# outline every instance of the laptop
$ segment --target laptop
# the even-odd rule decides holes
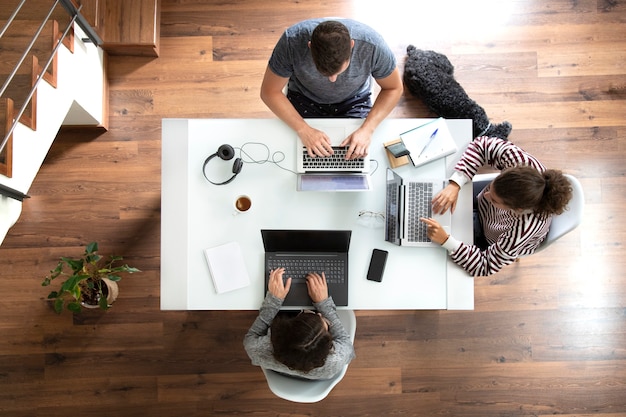
[[[345,192],[368,191],[372,189],[369,172],[370,168],[370,157],[346,160],[345,155],[348,148],[338,146],[362,123],[362,119],[351,124],[349,120],[347,126],[338,126],[325,123],[323,119],[309,119],[308,123],[314,128],[324,131],[329,137],[335,153],[328,157],[310,157],[305,146],[297,136],[296,145],[297,169],[298,175],[296,190],[301,191],[310,191]]]
[[[265,293],[267,290],[270,270],[280,267],[285,267],[284,279],[292,278],[291,288],[283,303],[283,306],[311,306],[312,302],[309,296],[305,277],[308,272],[325,273],[329,292],[337,306],[348,306],[348,253],[351,235],[351,231],[347,230],[261,230],[265,253]]]
[[[418,219],[422,217],[431,217],[438,221],[445,230],[450,232],[451,226],[451,215],[449,210],[442,215],[432,213],[432,198],[444,188],[445,182],[441,180],[422,180],[404,181],[402,177],[389,168],[387,170],[386,195],[386,214],[385,241],[401,246],[425,247],[441,246],[430,241],[426,235],[427,226]]]

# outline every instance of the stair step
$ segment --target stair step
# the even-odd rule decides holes
[[[15,20],[0,39],[0,49],[2,52],[0,55],[0,81],[4,83],[7,75],[12,72],[24,53],[38,29],[40,23],[31,21],[25,21]],[[55,21],[48,21],[31,49],[31,55],[36,56],[42,66],[49,60],[58,34],[58,23]],[[26,59],[17,72],[21,74],[29,74],[32,66],[30,59]],[[4,22],[0,22],[0,25],[4,25]],[[48,72],[52,74],[52,68]]]
[[[19,11],[15,19],[42,22],[49,12],[51,7],[54,2],[51,0],[28,0]],[[0,19],[5,21],[10,17],[21,1],[19,0],[2,0],[2,6],[0,9]],[[61,23],[70,21],[71,19],[61,4],[59,3],[52,13],[51,18],[60,22]]]
[[[15,117],[25,103],[33,84],[32,77],[30,74],[19,74],[14,77],[12,81],[8,86],[3,97],[11,98],[13,101],[15,114],[12,116]],[[36,128],[33,124],[33,100],[30,100],[24,113],[21,122],[26,125],[32,128]],[[0,131],[4,131],[4,127],[1,120],[0,123]],[[36,96],[33,96],[35,100],[36,103]]]

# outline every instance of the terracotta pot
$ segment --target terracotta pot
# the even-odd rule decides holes
[[[107,278],[101,278],[102,282],[105,284],[105,288],[103,288],[103,292],[107,298],[107,302],[109,306],[116,300],[119,294],[119,288],[117,282],[111,280]],[[94,309],[99,308],[99,304],[88,304],[81,300],[81,305],[86,308],[90,308]]]

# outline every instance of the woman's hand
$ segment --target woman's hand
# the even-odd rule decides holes
[[[436,214],[441,214],[445,213],[449,209],[453,214],[456,207],[460,186],[454,182],[450,182],[447,186],[434,197],[432,201],[433,212]]]
[[[321,302],[329,297],[328,293],[328,289],[326,279],[324,272],[320,275],[312,272],[307,275],[306,280],[309,295],[314,303]]]
[[[441,245],[449,238],[449,235],[437,221],[431,218],[420,218],[420,221],[428,225],[427,235],[430,240]]]
[[[268,284],[268,291],[277,298],[284,299],[288,293],[290,289],[292,279],[290,276],[283,284],[283,276],[285,269],[283,268],[279,268],[270,271],[270,276]]]

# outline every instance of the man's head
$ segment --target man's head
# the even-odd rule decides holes
[[[320,23],[313,31],[309,45],[311,50],[312,57],[317,69],[322,75],[330,77],[338,74],[342,72],[346,69],[350,59],[352,47],[354,43],[351,38],[347,27],[340,22],[331,20]]]

